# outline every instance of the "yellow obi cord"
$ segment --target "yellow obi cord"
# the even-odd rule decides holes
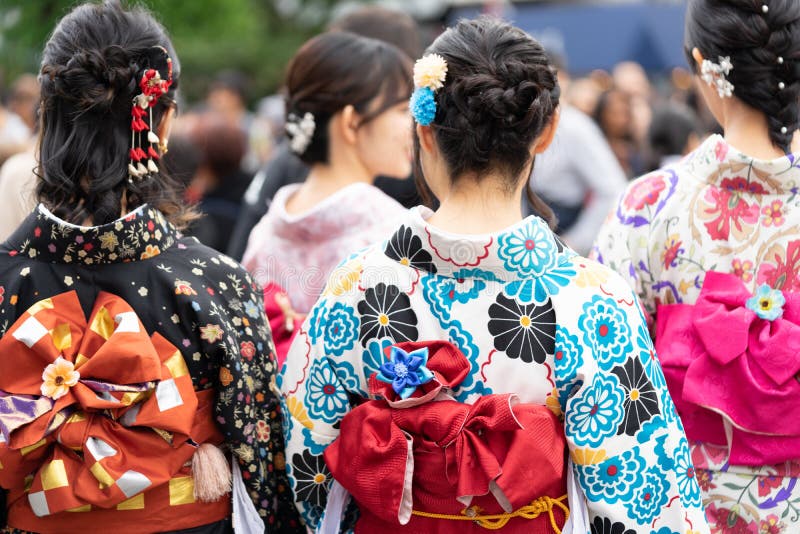
[[[429,518],[438,519],[466,521],[473,521],[483,528],[490,530],[498,530],[502,528],[513,518],[518,517],[526,519],[535,519],[545,512],[548,514],[552,528],[557,534],[561,534],[554,517],[553,512],[554,506],[562,509],[567,519],[569,515],[569,509],[565,503],[568,495],[564,495],[554,500],[548,496],[542,496],[513,512],[500,514],[478,515],[472,507],[462,510],[462,515],[453,515],[432,513],[417,511],[412,511],[412,515]]]

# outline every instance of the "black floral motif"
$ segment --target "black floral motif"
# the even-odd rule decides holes
[[[427,271],[435,274],[438,270],[432,260],[431,254],[423,248],[421,238],[413,233],[412,229],[403,224],[394,234],[387,243],[384,253],[389,257],[404,265],[410,266],[414,268]]]
[[[361,343],[365,345],[367,341],[384,337],[391,337],[395,342],[414,341],[418,339],[417,316],[411,307],[409,297],[396,286],[379,283],[373,288],[368,288],[365,292],[364,299],[358,303],[358,311],[361,316],[360,337]]]
[[[322,455],[312,455],[309,450],[304,450],[302,454],[294,454],[292,463],[293,467],[292,473],[296,482],[295,492],[296,498],[324,508],[326,506],[329,487],[332,477],[325,463]]]
[[[529,304],[525,305],[500,293],[489,309],[490,320],[488,324],[489,331],[494,337],[494,346],[497,350],[505,352],[510,358],[519,359],[527,363],[543,363],[548,354],[553,354],[555,349],[555,312],[549,299],[544,305]]]
[[[637,534],[633,529],[628,529],[622,522],[616,522],[612,523],[610,519],[597,516],[591,525],[591,534]]]
[[[625,412],[624,418],[618,429],[618,435],[623,433],[633,436],[637,433],[643,424],[654,416],[660,413],[659,404],[659,395],[648,378],[639,357],[633,357],[628,359],[624,365],[615,367],[611,372],[618,376],[621,385],[625,392],[625,398],[623,404]]]

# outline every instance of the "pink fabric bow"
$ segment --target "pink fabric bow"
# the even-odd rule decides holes
[[[741,280],[733,274],[708,272],[701,293],[695,305],[677,304],[659,306],[656,346],[671,393],[685,426],[688,438],[730,447],[730,463],[737,465],[764,465],[796,458],[800,445],[800,419],[785,415],[795,412],[800,404],[800,295],[787,293],[782,317],[772,321],[760,318],[745,305],[751,295]],[[730,424],[730,439],[726,435],[726,424]]]

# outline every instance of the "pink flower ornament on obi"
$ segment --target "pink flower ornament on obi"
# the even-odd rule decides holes
[[[403,399],[409,398],[418,387],[429,382],[434,379],[434,375],[425,365],[428,360],[428,348],[424,347],[409,353],[396,346],[391,346],[391,360],[381,365],[380,371],[377,375],[378,380],[392,384],[393,390]]]
[[[752,296],[738,276],[709,271],[706,276],[701,293],[695,305],[676,304],[659,307],[656,346],[669,387],[690,439],[729,447],[731,465],[769,465],[795,458],[800,446],[800,419],[785,416],[795,412],[800,401],[800,294],[782,292],[762,284]]]

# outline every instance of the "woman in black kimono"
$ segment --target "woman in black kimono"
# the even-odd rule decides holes
[[[42,94],[38,196],[41,203],[0,249],[0,484],[7,492],[8,529],[41,532],[159,532],[191,529],[195,532],[230,532],[232,511],[237,532],[292,531],[297,523],[280,506],[285,477],[278,410],[272,388],[275,370],[273,346],[260,295],[248,274],[235,262],[179,232],[196,215],[182,205],[176,185],[158,167],[175,109],[173,97],[179,80],[178,60],[164,29],[143,9],[123,9],[117,1],[79,6],[61,20],[44,49],[40,79]]]

